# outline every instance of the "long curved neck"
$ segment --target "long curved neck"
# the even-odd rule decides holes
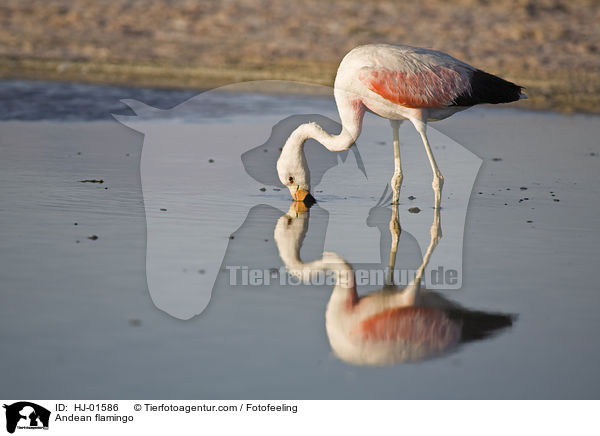
[[[311,138],[316,140],[329,150],[333,152],[347,150],[353,144],[360,134],[365,108],[361,101],[355,98],[340,97],[338,92],[336,95],[336,102],[342,124],[342,129],[340,133],[336,135],[327,132],[315,122],[306,123],[299,126],[293,131],[283,147],[282,153],[302,153],[302,146],[306,140]]]
[[[300,251],[308,226],[308,213],[297,215],[292,205],[288,213],[279,218],[274,231],[274,237],[279,255],[289,273],[299,278],[306,283],[310,282],[313,273],[332,271],[335,286],[333,294],[342,298],[349,298],[353,301],[357,299],[353,268],[345,260],[335,253],[324,252],[322,258],[311,262],[303,262],[300,257]]]

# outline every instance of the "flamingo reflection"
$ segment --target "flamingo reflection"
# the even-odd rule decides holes
[[[275,228],[274,235],[279,254],[289,273],[307,282],[316,274],[326,272],[333,275],[333,290],[326,309],[326,331],[332,349],[336,356],[348,363],[359,365],[389,365],[434,357],[455,349],[461,344],[486,338],[512,325],[514,319],[512,315],[469,310],[435,292],[423,288],[421,283],[426,266],[441,237],[440,206],[435,207],[433,222],[430,229],[430,242],[412,281],[405,287],[397,287],[390,272],[394,270],[399,235],[401,231],[398,219],[398,205],[394,203],[389,228],[392,236],[386,285],[380,289],[363,296],[358,296],[353,268],[337,253],[325,252],[321,259],[304,263],[299,254],[308,226],[310,212],[302,202],[295,202],[287,213],[280,217]]]

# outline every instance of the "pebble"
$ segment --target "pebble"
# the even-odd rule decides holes
[[[419,213],[421,211],[420,208],[416,207],[412,207],[407,210],[411,213]]]
[[[128,322],[131,327],[139,327],[143,324],[142,323],[140,319],[129,319],[129,321]]]

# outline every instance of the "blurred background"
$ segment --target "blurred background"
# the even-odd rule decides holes
[[[525,104],[529,107],[562,111],[598,111],[600,96],[600,0],[470,0],[403,2],[383,0],[300,0],[293,2],[278,0],[195,1],[191,0],[3,0],[0,6],[0,79],[36,79],[193,89],[202,89],[245,80],[284,79],[331,85],[339,62],[347,51],[360,44],[382,42],[422,46],[441,50],[476,66],[525,86],[530,99]]]

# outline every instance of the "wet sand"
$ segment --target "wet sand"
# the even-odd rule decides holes
[[[600,238],[597,201],[600,127],[597,117],[476,108],[432,126],[484,160],[471,193],[464,238],[463,281],[461,290],[446,290],[444,296],[470,308],[519,315],[513,327],[487,340],[465,345],[446,355],[418,363],[379,368],[350,366],[333,355],[325,333],[324,314],[330,291],[326,286],[230,286],[227,272],[219,273],[208,308],[186,322],[159,309],[148,291],[145,271],[147,250],[146,215],[140,163],[144,136],[115,121],[79,122],[1,122],[0,217],[2,304],[0,308],[0,341],[6,353],[0,363],[1,374],[28,374],[25,378],[3,377],[2,386],[7,397],[57,398],[233,398],[598,398],[600,352],[595,342],[598,329],[597,249]],[[239,191],[221,192],[228,179],[204,180],[200,171],[191,186],[214,189],[214,208],[234,204],[237,212],[211,224],[232,234],[222,265],[244,265],[273,268],[282,267],[273,238],[274,224],[289,206],[288,194],[262,182],[247,186],[255,194],[240,196]],[[238,135],[242,149],[258,146],[252,138],[269,139],[265,124],[297,113],[298,106],[261,111],[273,97],[265,96],[257,109],[218,119],[205,115],[192,122],[170,119],[162,131],[169,132],[198,128],[206,132],[205,141],[219,143],[218,131]],[[429,185],[422,186],[419,177],[430,178],[422,146],[404,125],[403,148],[408,160],[422,154],[423,162],[407,168],[400,206],[407,217],[409,207],[419,206],[422,212],[412,215],[429,221]],[[319,233],[319,217],[332,211],[377,203],[378,193],[362,190],[359,183],[351,184],[351,195],[331,190],[324,175],[307,238]],[[370,115],[358,147],[366,162],[387,178],[391,163],[390,130],[386,123]],[[361,250],[372,233],[363,221],[356,238],[336,247],[342,257]],[[306,99],[301,113],[335,111],[330,99]],[[323,242],[312,241],[301,254],[307,259],[319,257]],[[421,255],[407,238],[402,259],[409,263]],[[189,268],[171,286],[208,273]],[[167,256],[176,254],[179,247],[169,245],[170,234],[158,239]],[[443,200],[443,213],[452,213],[451,188]],[[245,101],[243,96],[230,94],[221,103]],[[155,213],[177,213],[177,203]],[[104,183],[80,183],[87,179],[102,179]],[[169,156],[165,164],[181,165]],[[228,157],[239,163],[239,154]]]

